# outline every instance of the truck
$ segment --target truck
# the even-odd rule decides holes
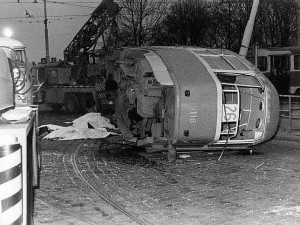
[[[68,113],[87,112],[93,109],[98,104],[101,97],[98,92],[104,91],[103,79],[98,79],[98,83],[94,78],[90,83],[84,82],[86,83],[78,84],[72,77],[72,73],[75,69],[71,65],[67,65],[62,61],[53,61],[49,63],[39,63],[31,68],[31,74],[41,87],[39,91],[35,94],[34,98],[35,104],[47,103],[53,110],[60,110],[63,106]],[[101,78],[102,76],[100,71],[99,74],[93,75],[89,75],[89,77]],[[101,68],[97,63],[96,65]]]
[[[10,64],[14,77],[14,82],[16,82],[15,87],[15,104],[19,106],[20,105],[30,105],[33,103],[32,94],[32,88],[33,90],[32,81],[32,77],[28,72],[26,54],[25,50],[25,46],[20,41],[7,37],[1,37],[0,42],[0,47],[6,54],[9,59]]]
[[[93,12],[91,16],[88,20],[78,32],[69,44],[64,51],[64,60],[57,60],[53,57],[50,62],[46,62],[44,58],[36,65],[32,67],[31,72],[33,77],[38,81],[37,85],[43,85],[35,96],[36,103],[46,103],[56,110],[65,107],[66,111],[70,113],[75,113],[80,111],[85,112],[93,110],[100,110],[103,104],[108,102],[105,95],[104,84],[107,71],[109,71],[105,63],[105,56],[108,51],[108,45],[104,43],[102,49],[96,49],[99,37],[105,42],[107,36],[113,28],[115,19],[119,11],[118,5],[112,0],[103,0]]]
[[[39,179],[40,163],[38,151],[36,144],[37,122],[38,108],[32,105],[33,101],[32,95],[35,88],[33,82],[31,75],[28,71],[25,47],[20,41],[6,37],[0,37],[0,175],[0,224],[24,224],[33,225],[34,189],[39,186]]]

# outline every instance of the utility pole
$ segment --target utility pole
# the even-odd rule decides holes
[[[50,62],[49,47],[48,31],[48,25],[47,27],[48,21],[47,16],[46,1],[47,0],[44,0],[44,16],[45,32],[45,37],[46,53],[46,63],[49,63]]]
[[[47,14],[46,4],[46,0],[42,0],[44,1],[44,16],[45,32],[45,37],[46,53],[46,62],[49,63],[50,61],[49,46],[48,31],[48,26],[47,28],[48,23]],[[33,0],[33,3],[38,3],[37,0]],[[20,3],[20,0],[17,0],[17,3]]]
[[[143,18],[143,14],[142,16],[143,12],[143,2],[144,1],[140,0],[140,16],[139,20],[140,18],[139,25],[139,31],[138,40],[139,38],[138,42],[138,46],[142,46],[142,34],[143,20],[142,22]]]
[[[245,29],[243,38],[239,54],[240,55],[243,57],[246,57],[249,46],[250,41],[252,34],[253,29],[256,15],[259,3],[259,0],[253,0],[253,3],[250,15],[250,17],[247,23],[246,29]]]

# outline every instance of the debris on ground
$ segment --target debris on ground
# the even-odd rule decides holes
[[[109,119],[105,117],[101,116],[101,113],[88,113],[76,119],[70,123],[70,122],[67,123],[72,125],[66,127],[49,124],[39,127],[40,132],[39,132],[41,136],[46,139],[68,140],[83,139],[104,138],[111,134],[115,134],[114,130],[116,130],[115,125],[111,124]]]
[[[180,154],[179,157],[185,159],[185,158],[189,158],[191,156],[188,154]]]

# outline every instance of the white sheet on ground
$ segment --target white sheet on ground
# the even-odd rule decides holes
[[[43,138],[50,139],[66,140],[83,139],[87,139],[104,138],[111,134],[115,133],[107,131],[107,128],[112,129],[116,129],[110,122],[108,118],[101,116],[101,113],[89,113],[85,115],[74,120],[72,126],[64,127],[50,124],[46,125],[49,129],[54,130]]]

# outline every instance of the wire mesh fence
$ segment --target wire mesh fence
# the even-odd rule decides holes
[[[281,95],[279,96],[280,100],[280,120],[281,118],[280,125],[281,129],[287,130],[290,133],[294,131],[300,131],[300,96],[298,95]]]

